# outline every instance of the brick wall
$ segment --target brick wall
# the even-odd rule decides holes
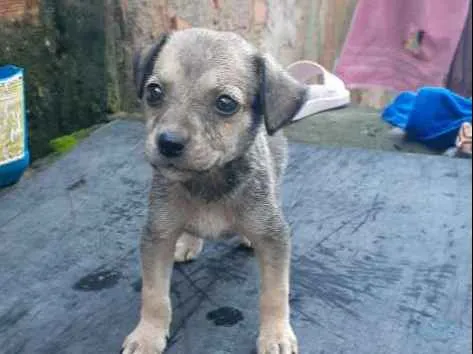
[[[27,19],[32,17],[37,18],[39,10],[39,0],[0,0],[0,19]]]

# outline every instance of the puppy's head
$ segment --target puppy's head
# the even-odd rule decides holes
[[[291,77],[270,57],[259,55],[255,48],[237,34],[200,29],[191,29],[164,35],[153,45],[143,50],[135,56],[134,65],[135,81],[139,97],[143,102],[147,125],[146,154],[152,165],[160,169],[169,178],[181,180],[190,179],[193,175],[220,167],[244,154],[259,133],[266,131],[271,135],[290,121],[305,101],[306,88]]]

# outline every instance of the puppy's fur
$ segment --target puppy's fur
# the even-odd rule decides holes
[[[126,339],[122,349],[124,354],[159,354],[164,351],[171,318],[171,307],[169,295],[171,270],[174,261],[189,261],[200,253],[204,238],[214,239],[235,231],[244,238],[244,242],[253,246],[261,267],[260,328],[258,354],[282,354],[297,353],[297,342],[289,321],[289,289],[290,233],[283,216],[279,199],[279,187],[286,162],[287,143],[279,129],[289,122],[306,100],[306,88],[291,77],[268,55],[260,55],[256,49],[237,34],[200,29],[190,29],[164,36],[154,45],[138,54],[135,59],[135,78],[138,95],[143,101],[147,127],[146,156],[153,167],[153,181],[150,196],[148,221],[141,243],[142,276],[143,280],[141,318],[137,327]],[[178,133],[186,142],[182,156],[169,158],[160,153],[157,141],[160,135],[169,131]],[[239,103],[239,109],[232,115],[222,115],[216,108],[216,100],[221,95],[226,95]],[[163,94],[159,105],[149,103],[150,92],[158,84]]]

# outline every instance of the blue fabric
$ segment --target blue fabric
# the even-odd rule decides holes
[[[392,125],[403,129],[407,134],[408,139],[418,141],[433,149],[445,150],[455,145],[455,140],[462,123],[472,121],[472,101],[456,94],[449,90],[443,88],[427,87],[415,92],[403,92],[385,109],[382,115],[383,119]]]

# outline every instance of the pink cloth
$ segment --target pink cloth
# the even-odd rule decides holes
[[[352,88],[359,87],[379,86],[400,91],[415,90],[422,86],[443,86],[464,28],[470,4],[470,0],[360,0],[354,15],[351,29],[349,33],[336,69],[337,74]]]

